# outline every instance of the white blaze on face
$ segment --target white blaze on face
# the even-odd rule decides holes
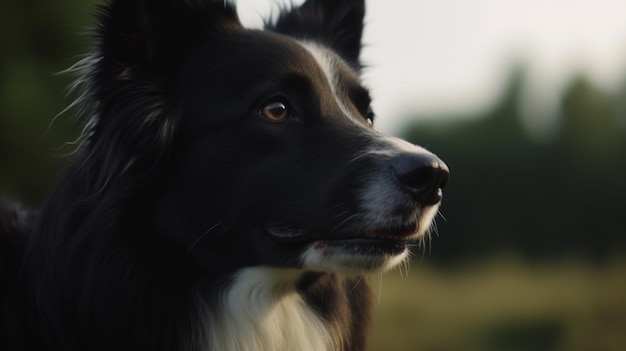
[[[345,62],[332,51],[324,47],[314,43],[303,41],[298,41],[314,58],[324,74],[331,88],[332,93],[337,104],[345,117],[349,119],[359,126],[363,126],[362,122],[359,121],[361,117],[355,116],[355,110],[350,108],[345,100],[346,98],[339,88],[338,80],[338,68],[343,68],[342,72],[351,72],[351,70]]]

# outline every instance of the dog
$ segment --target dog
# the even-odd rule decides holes
[[[407,261],[412,244],[427,236],[437,213],[449,172],[444,162],[425,149],[375,131],[370,94],[360,81],[360,54],[365,6],[363,0],[308,0],[299,7],[283,9],[260,30],[244,29],[231,2],[220,0],[110,0],[98,8],[94,49],[74,67],[81,92],[76,104],[87,121],[81,150],[39,212],[26,211],[13,203],[4,202],[0,213],[1,347],[8,350],[301,350],[364,350],[370,315],[370,291],[362,275],[383,272]]]

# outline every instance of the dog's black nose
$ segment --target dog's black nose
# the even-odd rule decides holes
[[[412,153],[407,153],[394,157],[391,161],[391,166],[397,178],[407,191],[412,194],[415,200],[424,205],[433,205],[437,203],[441,200],[441,191],[447,184],[449,172],[448,168],[444,162],[434,155],[430,154]]]

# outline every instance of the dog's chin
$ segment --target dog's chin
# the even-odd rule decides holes
[[[318,240],[308,245],[301,257],[303,268],[307,270],[351,274],[357,274],[381,272],[391,269],[408,259],[410,240],[395,239],[356,238],[352,239]]]
[[[286,227],[274,227],[269,230],[270,234],[280,241],[296,243],[301,243],[303,248],[300,258],[302,268],[306,270],[325,272],[332,272],[350,274],[362,274],[384,272],[397,266],[408,259],[410,255],[409,247],[425,234],[425,230],[416,224],[410,224],[392,231],[374,230],[357,233],[346,233],[334,236],[325,236],[312,234],[305,231]]]

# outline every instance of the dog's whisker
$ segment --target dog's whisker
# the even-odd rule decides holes
[[[405,276],[408,280],[409,274],[409,273],[412,257],[413,259],[413,254],[410,250],[409,252],[406,259],[402,262],[402,267],[404,267],[405,271]]]
[[[347,223],[351,220],[355,218],[360,214],[356,213],[349,216],[333,227],[329,232],[330,236],[331,235],[337,232],[341,227],[342,226]]]
[[[431,234],[435,234],[435,236],[439,236],[439,232],[438,228],[437,223],[434,219],[430,224],[428,230],[427,229],[427,234],[430,238]]]
[[[438,209],[437,214],[446,222],[448,222],[447,218],[444,215],[440,209]]]
[[[360,275],[355,282],[350,290],[351,291],[353,291],[358,288],[358,287],[363,281],[365,276],[364,275]]]
[[[348,161],[347,165],[351,165],[350,164],[355,162],[362,158],[367,156],[370,152],[369,151],[365,151],[359,154],[358,154],[349,161]]]
[[[411,251],[409,251],[406,258],[399,264],[398,268],[401,279],[405,279],[405,277],[408,277],[408,262],[410,259],[411,255]]]
[[[382,296],[382,290],[383,278],[383,274],[384,273],[380,272],[377,274],[378,280],[378,295],[377,304],[380,305]]]
[[[221,224],[219,222],[215,224],[208,229],[193,242],[190,246],[186,252],[186,255],[189,255],[195,246],[207,235],[214,229]]]

